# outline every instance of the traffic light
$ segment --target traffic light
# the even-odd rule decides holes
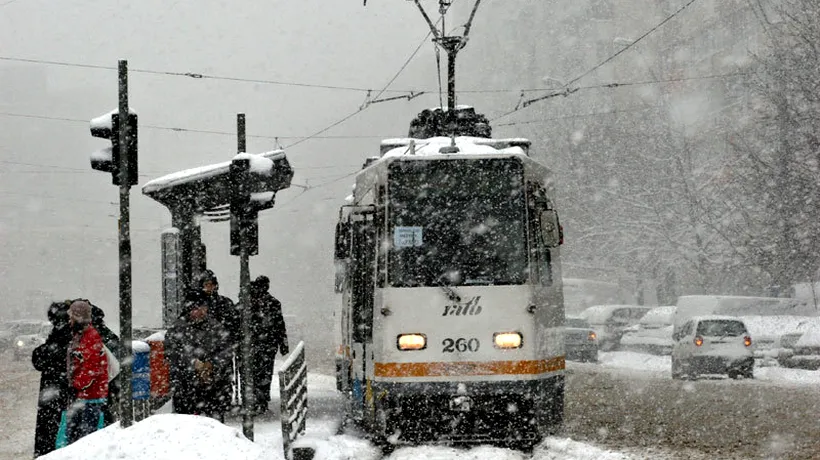
[[[129,113],[127,117],[127,144],[124,149],[120,144],[120,121],[118,111],[113,111],[91,120],[90,125],[90,130],[93,137],[103,138],[111,140],[111,146],[92,153],[90,160],[92,169],[112,173],[112,184],[121,186],[120,175],[121,155],[125,152],[127,159],[127,185],[132,186],[138,184],[138,116],[134,113]]]
[[[230,237],[230,255],[240,256],[243,228],[246,233],[246,241],[249,255],[258,255],[258,213],[263,210],[273,208],[275,192],[266,190],[265,177],[272,173],[273,161],[257,155],[241,154],[232,160],[229,170],[231,191],[230,208],[231,212]]]

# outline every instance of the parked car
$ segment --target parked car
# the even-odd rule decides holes
[[[597,334],[585,319],[577,317],[565,317],[564,339],[566,359],[587,362],[598,362],[598,349]]]
[[[672,363],[671,370],[673,379],[680,379],[686,376],[694,379],[703,374],[726,374],[731,378],[753,378],[754,358],[751,338],[744,323],[738,317],[726,316],[692,316],[673,335]]]
[[[38,346],[44,343],[52,328],[51,322],[38,322],[36,329],[33,333],[17,335],[14,339],[14,360],[19,361],[30,357],[34,349]]]
[[[805,332],[798,332],[781,336],[779,342],[780,347],[779,351],[778,360],[779,364],[784,367],[812,370],[816,370],[820,369],[820,330],[816,329],[812,329]]]
[[[43,324],[50,324],[41,320],[12,320],[0,324],[0,352],[16,347],[17,337],[21,335],[26,335],[33,334],[39,331]]]
[[[619,348],[621,338],[626,328],[635,324],[653,307],[634,305],[596,305],[588,308],[581,312],[579,316],[584,319],[587,320],[596,333],[600,350],[607,351],[615,350]]]
[[[814,325],[820,325],[819,318],[802,316],[779,315],[775,316],[740,316],[754,340],[754,353],[757,367],[778,366],[780,358],[794,352],[794,343],[803,333]]]
[[[653,354],[658,355],[670,355],[672,347],[673,322],[676,306],[660,306],[650,310],[640,319],[636,325],[626,328],[620,342],[621,349]]]

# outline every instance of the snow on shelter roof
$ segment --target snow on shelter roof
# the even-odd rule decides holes
[[[168,207],[172,207],[184,202],[194,207],[196,211],[201,211],[229,203],[229,182],[228,177],[231,161],[224,162],[183,170],[147,182],[142,188],[143,194],[147,195]],[[285,154],[281,149],[258,154],[239,153],[235,158],[251,160],[251,170],[260,179],[251,184],[251,193],[278,191],[289,187],[293,173]]]

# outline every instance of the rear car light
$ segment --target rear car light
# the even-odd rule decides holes
[[[597,339],[597,334],[595,333],[596,332],[590,331],[588,335],[588,339],[591,341],[593,341]]]
[[[499,332],[494,334],[493,340],[495,347],[503,349],[511,349],[520,348],[522,344],[522,335],[517,332]]]
[[[750,336],[745,336],[744,339],[744,345],[747,347],[751,346],[752,342],[752,340]]]
[[[694,344],[699,347],[703,345],[703,341],[702,337],[698,336],[694,338]]]
[[[403,351],[414,350],[421,350],[426,348],[426,336],[423,334],[414,333],[412,334],[402,334],[397,337],[397,345],[398,349]]]

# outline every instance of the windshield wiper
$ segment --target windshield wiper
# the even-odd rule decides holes
[[[443,284],[439,284],[439,287],[444,291],[448,298],[450,300],[454,302],[459,303],[461,302],[461,298],[459,294],[452,288],[448,286]]]
[[[457,303],[461,302],[461,297],[454,289],[444,282],[447,276],[446,272],[440,275],[434,279],[434,283],[446,294],[449,300]],[[431,271],[429,267],[425,266],[425,270],[432,275]],[[430,277],[432,280],[433,278],[431,275]]]

